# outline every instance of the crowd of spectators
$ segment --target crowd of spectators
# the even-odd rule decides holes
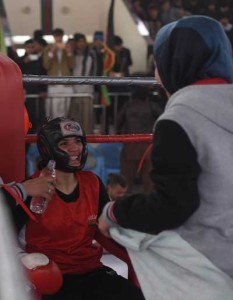
[[[231,0],[183,0],[131,0],[132,9],[142,20],[147,21],[151,21],[150,11],[151,9],[155,10],[157,9],[158,20],[159,20],[163,26],[173,20],[186,15],[206,15],[214,18],[219,19],[222,14],[227,14],[232,23],[233,18],[233,14],[232,10],[233,6],[233,1]]]
[[[34,31],[34,36],[25,42],[25,54],[21,57],[17,57],[16,52],[11,51],[9,56],[15,60],[19,65],[23,74],[63,76],[71,75],[78,76],[104,76],[103,63],[105,55],[104,33],[100,31],[93,32],[93,44],[88,44],[84,33],[77,32],[65,43],[63,39],[64,31],[60,27],[53,30],[54,38],[54,43],[49,46],[43,38],[43,34],[40,30]],[[233,0],[153,0],[130,0],[132,12],[136,14],[145,24],[148,29],[151,42],[148,46],[147,69],[144,75],[150,77],[154,77],[154,61],[152,51],[152,47],[157,31],[163,26],[184,16],[193,15],[206,15],[214,18],[220,21],[230,40],[233,46]],[[29,132],[34,134],[43,116],[48,115],[52,117],[63,115],[70,117],[76,116],[83,125],[87,133],[92,133],[93,129],[90,119],[94,119],[91,114],[93,103],[90,98],[84,97],[74,98],[67,104],[67,99],[63,98],[56,99],[53,94],[65,93],[81,93],[88,94],[92,96],[96,104],[101,103],[102,90],[100,86],[78,85],[72,87],[68,86],[60,86],[31,85],[25,84],[26,104],[33,126]],[[123,77],[133,75],[130,70],[133,64],[130,49],[125,48],[123,39],[119,36],[115,36],[115,44],[114,49],[116,57],[115,64],[108,74],[111,77]],[[106,127],[106,134],[114,121],[114,112],[115,106],[111,105],[107,110]],[[122,92],[122,87],[112,87],[108,90],[113,93],[117,93]],[[118,96],[118,110],[120,110],[122,103],[126,101]],[[93,117],[97,119],[96,123],[100,123],[101,117],[99,113]],[[33,100],[27,98],[32,94],[36,94],[39,96]],[[53,97],[54,99],[44,101],[40,99],[48,99],[48,95]]]
[[[148,30],[149,34],[148,57],[147,56],[148,68],[147,73],[148,71],[149,76],[153,76],[154,70],[154,61],[152,52],[152,48],[153,42],[158,31],[161,27],[169,23],[177,20],[184,16],[195,15],[203,15],[211,17],[219,21],[222,25],[232,45],[233,45],[233,0],[161,0],[131,0],[131,8],[132,12],[140,18],[144,23]]]
[[[36,30],[31,38],[23,44],[25,52],[23,56],[18,56],[16,49],[8,48],[8,56],[14,60],[19,66],[24,75],[74,76],[96,76],[125,77],[130,75],[130,68],[133,63],[130,49],[125,47],[123,39],[119,36],[115,35],[113,41],[113,52],[115,52],[115,62],[106,74],[105,69],[104,62],[108,52],[104,39],[105,39],[104,32],[100,31],[93,32],[93,43],[88,43],[85,34],[80,32],[76,32],[67,40],[65,40],[65,31],[61,28],[55,28],[52,32],[54,41],[48,45],[41,30]],[[100,86],[86,85],[75,85],[71,86],[67,85],[38,85],[24,84],[25,94],[25,103],[27,107],[32,126],[29,133],[35,133],[42,120],[43,116],[49,116],[53,118],[60,116],[65,116],[79,120],[87,133],[92,133],[93,129],[92,118],[93,120],[93,104],[102,104],[102,98],[103,94]],[[114,116],[112,104],[110,108],[109,114]],[[109,92],[120,92],[114,90]]]

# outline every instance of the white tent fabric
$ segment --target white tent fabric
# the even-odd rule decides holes
[[[13,228],[7,208],[4,204],[5,198],[0,190],[0,300],[32,300],[29,293],[29,288],[20,263],[19,258],[16,251],[16,238],[14,234]]]

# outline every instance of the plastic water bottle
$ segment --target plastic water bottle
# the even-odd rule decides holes
[[[30,206],[30,210],[34,212],[34,213],[41,214],[46,210],[47,206],[48,203],[46,199],[42,197],[33,197],[31,200]],[[40,177],[45,176],[50,176],[54,178],[55,180],[56,176],[56,172],[55,169],[56,163],[54,160],[50,160],[45,168],[41,171],[40,176]]]

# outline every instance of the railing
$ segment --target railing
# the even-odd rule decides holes
[[[88,120],[90,121],[88,128],[91,128],[91,132],[87,132],[89,133],[93,133],[95,128],[95,114],[97,110],[101,110],[101,116],[100,130],[96,133],[100,133],[104,134],[106,131],[106,108],[104,105],[98,104],[94,104],[94,95],[89,93],[64,93],[60,94],[49,94],[45,97],[40,97],[40,95],[38,94],[31,94],[25,95],[25,99],[31,101],[35,101],[36,105],[35,106],[35,115],[38,121],[40,117],[39,112],[39,101],[43,101],[48,103],[52,100],[54,99],[63,98],[65,102],[65,114],[64,116],[68,117],[69,107],[70,100],[75,99],[80,99],[80,102],[85,98],[89,98],[91,101],[91,105],[92,109],[89,112]],[[50,108],[46,113],[47,116],[52,116],[51,105]],[[77,120],[79,121],[80,115],[82,112],[81,110],[79,116],[77,116]],[[82,107],[82,103],[80,103],[80,107],[81,109]]]
[[[109,95],[113,101],[113,130],[109,130],[110,132],[115,134],[117,131],[117,118],[119,103],[120,97],[123,97],[127,100],[125,101],[131,100],[132,96],[132,93],[123,92],[121,93],[111,92],[113,93],[109,93]]]
[[[70,100],[75,99],[80,99],[80,106],[82,109],[82,105],[81,101],[86,101],[82,98],[87,98],[91,99],[91,104],[92,108],[89,112],[88,118],[89,122],[88,128],[91,128],[91,131],[86,133],[106,134],[104,133],[108,132],[112,134],[117,132],[117,116],[120,97],[126,97],[126,101],[131,99],[131,93],[120,93],[112,92],[108,94],[113,102],[113,120],[111,120],[111,124],[106,124],[107,120],[106,106],[102,104],[94,104],[95,95],[88,93],[71,93],[53,94],[49,94],[45,97],[41,97],[40,95],[36,94],[31,94],[25,95],[25,99],[31,101],[35,101],[35,116],[38,121],[40,117],[39,110],[39,101],[49,102],[54,99],[64,98],[65,102],[65,112],[66,110],[65,116],[68,116],[69,106]],[[83,118],[81,110],[80,113],[77,117],[77,120],[81,122]],[[50,107],[50,111],[47,111],[46,114],[48,116],[52,116],[51,105]],[[111,129],[107,128],[108,125],[112,126]],[[101,115],[99,118],[96,116]]]
[[[133,86],[140,86],[138,85],[146,86],[150,86],[159,87],[160,85],[154,78],[148,77],[126,77],[114,78],[102,76],[77,77],[73,76],[50,76],[28,75],[23,75],[23,82],[32,84],[59,85],[95,85],[118,86],[126,87]],[[107,117],[106,107],[103,105],[93,103],[93,110],[101,109],[102,111],[101,125],[100,129],[95,127],[93,123],[93,133],[100,133],[104,134],[108,132],[109,133],[106,123]],[[125,96],[131,99],[131,93],[126,93],[109,93],[114,102],[113,115],[113,119],[112,121],[113,129],[109,131],[112,133],[116,133],[116,121],[118,109],[119,99],[120,96]],[[52,97],[56,98],[63,97],[81,97],[88,94],[62,94],[55,95],[50,95],[47,97],[48,99]],[[37,98],[37,95],[27,95],[27,99],[33,98]],[[90,118],[94,122],[95,122],[94,118]],[[95,112],[91,111],[94,116]],[[92,93],[90,97],[93,97]]]

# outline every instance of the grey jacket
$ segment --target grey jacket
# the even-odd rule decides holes
[[[233,85],[206,85],[204,86],[190,86],[182,89],[173,95],[169,100],[165,112],[160,119],[166,119],[175,121],[185,130],[198,155],[198,161],[201,167],[201,172],[199,177],[198,186],[200,197],[200,205],[196,212],[191,216],[185,224],[177,229],[177,233],[208,258],[218,267],[233,278]]]

